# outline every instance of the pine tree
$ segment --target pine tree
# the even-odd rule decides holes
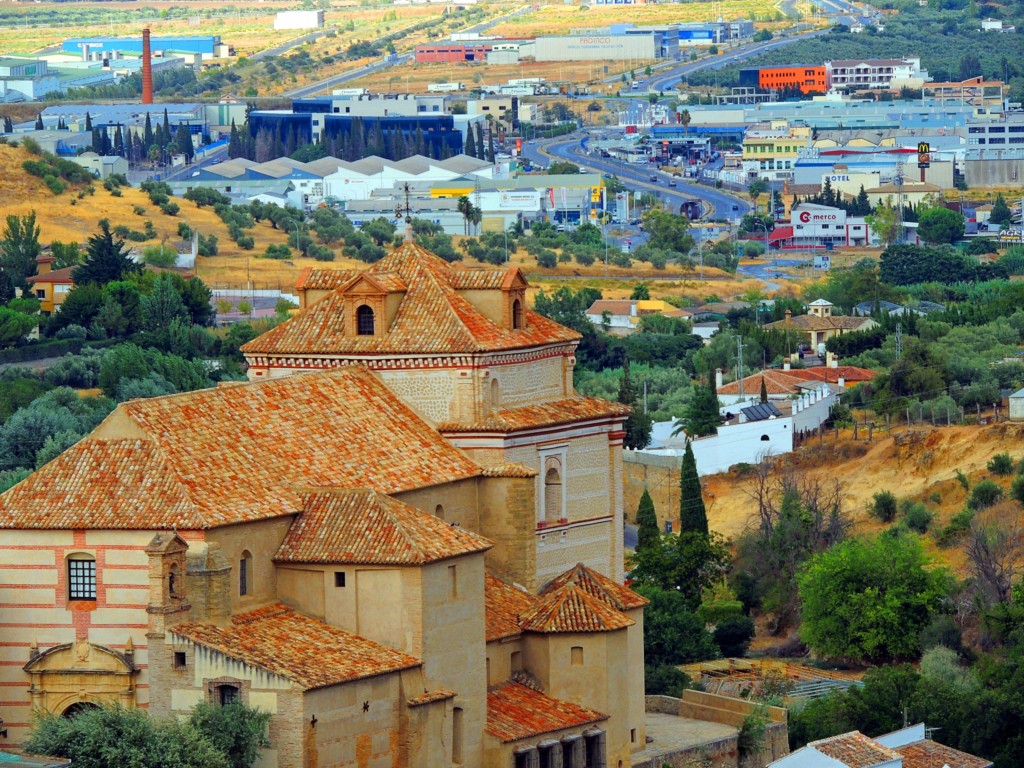
[[[640,551],[654,543],[660,538],[660,531],[654,503],[646,488],[642,495],[636,512],[637,538],[636,550]]]
[[[85,130],[90,132],[93,130],[93,126],[90,114],[87,110],[85,117]]]
[[[35,130],[44,130],[44,125],[42,117],[41,112],[37,114],[37,118],[35,124]]]
[[[702,496],[702,491],[691,443],[687,441],[681,467],[680,486],[680,523],[681,533],[693,532],[708,536],[709,530],[705,506]]]
[[[72,270],[72,278],[77,285],[93,282],[101,286],[109,282],[120,280],[126,275],[141,270],[142,266],[129,257],[129,251],[123,240],[115,239],[111,232],[110,223],[106,218],[99,221],[101,232],[89,237],[84,262]]]
[[[765,378],[762,375],[761,379],[760,398],[760,403],[764,404],[768,403],[768,397]]]
[[[228,157],[231,159],[241,157],[242,148],[238,130],[233,119],[232,118],[228,146]]]
[[[625,436],[623,444],[626,448],[637,450],[647,447],[650,442],[652,425],[650,416],[637,406],[637,395],[631,381],[629,362],[627,358],[623,364],[623,374],[620,380],[620,385],[618,395],[618,402],[633,409],[624,426]]]
[[[994,203],[989,218],[990,223],[998,225],[1011,224],[1011,212],[1002,194],[998,194]]]
[[[870,214],[872,211],[869,198],[863,185],[861,185],[856,201],[856,206],[855,215],[864,216]]]

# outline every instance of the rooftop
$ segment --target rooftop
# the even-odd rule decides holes
[[[298,612],[280,603],[275,604],[234,616],[230,625],[225,627],[196,623],[188,623],[174,627],[172,633],[230,658],[290,680],[305,691],[349,681],[371,677],[420,666],[419,660],[381,644],[355,635]]]
[[[839,761],[850,768],[868,768],[902,758],[899,753],[856,731],[855,731],[808,743],[808,746],[825,755]]]
[[[583,708],[569,702],[558,700],[518,683],[509,682],[487,693],[487,707],[486,732],[504,743],[508,743],[570,728],[574,728],[606,720],[608,716],[599,712]]]
[[[485,580],[486,641],[490,642],[520,635],[520,616],[537,604],[538,598],[525,590],[486,573]]]
[[[543,595],[533,607],[520,616],[520,625],[523,630],[541,633],[586,633],[614,631],[632,626],[635,622],[603,600],[593,596],[580,585],[568,580],[565,584]]]
[[[962,752],[934,741],[927,739],[894,748],[903,757],[903,768],[988,768],[993,765],[992,761]]]
[[[0,496],[0,528],[195,530],[298,513],[303,508],[305,492],[318,488],[370,488],[385,495],[481,475],[481,468],[433,430],[365,368],[348,366],[332,371],[124,402],[89,436]]]
[[[576,422],[585,419],[610,418],[622,420],[628,416],[631,409],[621,404],[597,398],[577,396],[575,397],[528,406],[495,410],[483,420],[474,424],[464,424],[457,422],[444,422],[438,425],[438,430],[442,432],[464,432],[483,431],[507,433],[536,427]]]
[[[631,589],[588,567],[581,563],[549,582],[541,591],[541,595],[547,595],[570,583],[575,584],[592,596],[604,601],[617,610],[623,611],[646,606],[649,602],[646,598]]]
[[[315,492],[306,497],[302,513],[293,523],[274,558],[275,562],[308,563],[344,563],[386,565],[419,565],[487,550],[492,545],[479,535],[447,523],[394,498],[366,489]]]
[[[382,334],[364,337],[346,332],[343,305],[347,285],[341,285],[328,296],[242,347],[247,355],[291,355],[456,354],[519,349],[555,343],[576,343],[580,337],[578,333],[528,309],[524,309],[524,328],[510,329],[496,323],[461,294],[456,286],[464,284],[464,271],[454,268],[421,246],[406,243],[362,273],[372,279],[391,275],[405,283],[406,290],[394,289],[402,294],[395,315]],[[503,280],[515,279],[524,290],[526,283],[517,269],[504,272]],[[317,280],[327,283],[329,278],[317,276]]]

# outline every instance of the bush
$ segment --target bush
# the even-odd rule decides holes
[[[555,252],[549,249],[541,249],[536,256],[538,266],[542,268],[555,268],[558,262],[557,255]]]
[[[939,534],[936,538],[936,543],[941,547],[948,547],[953,545],[959,541],[970,528],[974,516],[974,512],[968,509],[958,513],[951,518],[950,522]]]
[[[988,463],[987,467],[989,471],[998,476],[1007,476],[1013,474],[1015,470],[1015,465],[1008,453],[1003,453],[995,455]]]
[[[80,325],[74,324],[70,324],[57,331],[54,335],[54,339],[86,339],[88,335],[87,329]]]
[[[889,523],[895,519],[897,512],[897,499],[894,494],[887,490],[874,494],[873,500],[869,506],[869,513],[880,522]]]
[[[55,195],[59,195],[63,193],[67,187],[66,183],[56,176],[46,175],[43,180],[51,192]]]
[[[1022,504],[1024,504],[1024,475],[1018,475],[1013,481],[1011,485],[1010,494],[1013,499]]]
[[[645,665],[644,674],[646,695],[663,695],[681,698],[683,691],[690,686],[691,681],[688,675],[677,667],[667,664],[660,665]]]
[[[745,655],[751,641],[755,634],[755,626],[753,620],[748,616],[740,616],[722,620],[715,629],[713,635],[715,641],[724,657],[741,657]]]
[[[933,647],[942,646],[950,649],[962,655],[966,652],[962,640],[962,631],[950,615],[940,614],[933,617],[929,625],[922,630],[920,637],[920,647],[923,653]]]
[[[191,240],[193,233],[192,227],[187,222],[179,222],[177,229],[178,236],[184,240]]]
[[[903,499],[900,505],[900,511],[908,528],[916,533],[923,534],[927,531],[933,519],[933,515],[924,504],[907,499]]]
[[[134,205],[133,208],[133,213],[139,216],[146,216],[146,210],[143,206]]]
[[[180,207],[176,202],[169,201],[159,205],[160,209],[165,215],[172,216],[176,216],[180,211]],[[188,236],[191,237],[191,232]]]
[[[991,480],[983,480],[976,485],[973,489],[967,504],[968,508],[974,511],[985,509],[992,506],[1002,499],[1004,492],[1001,486]]]
[[[263,255],[266,258],[280,260],[286,260],[291,258],[292,254],[291,250],[288,246],[281,244],[273,244],[268,245]]]

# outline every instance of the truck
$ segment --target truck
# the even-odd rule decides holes
[[[533,77],[529,78],[525,78],[509,79],[507,83],[510,86],[515,86],[538,85],[545,83],[545,78],[541,77]]]
[[[332,95],[340,97],[357,97],[369,95],[370,91],[364,88],[343,88],[341,89],[336,89],[332,90]]]
[[[438,83],[428,84],[427,88],[428,92],[432,93],[455,92],[464,90],[464,85],[460,82],[449,82],[445,83]]]

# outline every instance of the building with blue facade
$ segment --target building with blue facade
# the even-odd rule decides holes
[[[224,58],[234,55],[233,49],[222,42],[219,35],[204,36],[151,37],[151,48],[153,52],[172,51],[185,52],[200,55],[203,59]],[[67,53],[81,54],[85,52],[92,53],[100,52],[105,55],[116,52],[142,53],[142,35],[135,37],[98,37],[65,39],[62,43],[62,50]]]

